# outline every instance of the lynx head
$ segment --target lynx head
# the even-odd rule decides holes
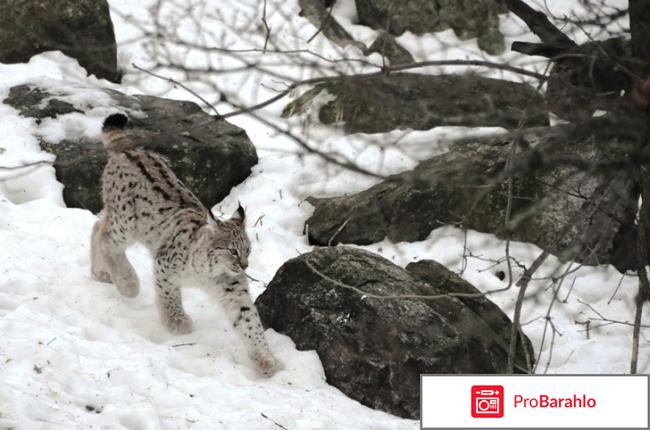
[[[226,262],[230,269],[236,272],[246,269],[248,265],[248,257],[250,253],[250,242],[245,230],[245,212],[241,204],[229,220],[218,220],[208,214],[207,235],[208,259],[212,266]]]
[[[128,138],[125,129],[128,119],[125,115],[118,113],[112,114],[105,118],[102,128],[102,140],[105,147],[110,150],[119,147],[121,143],[128,140]]]

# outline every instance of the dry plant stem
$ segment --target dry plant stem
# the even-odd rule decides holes
[[[134,63],[131,64],[134,68],[159,79],[164,80],[173,85],[177,85],[197,98],[203,102],[206,106],[210,107],[218,118],[221,118],[221,116],[214,105],[210,103],[206,100],[200,95],[188,87],[176,80],[162,76],[150,71],[140,67]]]
[[[631,355],[630,374],[637,374],[638,363],[639,341],[640,332],[642,317],[642,313],[644,301],[637,298],[636,303],[636,308],[633,328],[632,347]],[[648,280],[645,272],[645,268],[639,270],[639,290],[643,288],[648,288]],[[645,273],[642,277],[641,273]],[[644,280],[641,280],[643,276]],[[639,291],[639,296],[641,292]]]
[[[323,29],[328,23],[331,19],[332,15],[332,10],[334,6],[334,2],[333,1],[328,10],[328,14],[326,18],[323,22],[322,24],[312,36],[307,40],[307,44],[311,43],[316,36],[321,33]]]
[[[277,427],[283,430],[288,430],[286,427],[270,418],[265,414],[262,412],[260,412],[260,415],[264,418],[268,420],[272,423]]]
[[[537,370],[541,356],[542,350],[545,343],[546,335],[549,325],[553,331],[552,336],[547,363],[547,369],[551,359],[554,345],[555,333],[556,329],[552,321],[551,313],[554,306],[558,301],[562,302],[559,298],[559,293],[567,276],[571,270],[573,263],[569,263],[566,269],[559,279],[552,283],[557,283],[557,287],[553,288],[553,296],[544,317],[545,322],[539,349],[535,362],[535,366],[533,369],[533,374]],[[572,289],[575,282],[575,277],[571,287]]]
[[[587,307],[595,313],[599,318],[590,318],[591,321],[602,321],[605,323],[598,326],[590,327],[593,329],[607,325],[616,324],[626,325],[630,326],[634,326],[634,324],[627,321],[622,321],[609,318],[606,317],[591,305],[579,299],[577,299],[578,302]],[[650,328],[650,325],[645,325],[641,324],[640,327],[643,328]]]
[[[330,238],[327,245],[329,247],[331,247],[333,241],[339,233],[343,230],[350,220],[352,218],[347,218],[340,226],[336,231]]]
[[[508,9],[524,21],[534,34],[535,34],[546,44],[567,49],[576,47],[576,44],[567,36],[550,22],[546,14],[535,10],[522,0],[506,0],[506,5]]]
[[[516,302],[510,333],[510,342],[506,370],[506,374],[512,374],[514,371],[514,366],[517,344],[518,333],[521,331],[520,325],[521,311],[526,291],[532,277],[532,276],[549,256],[548,251],[543,251],[532,264],[530,268],[525,271],[521,279],[517,282],[517,286],[520,288]]]
[[[650,180],[646,179],[647,173],[643,171],[644,176],[642,188],[642,201],[639,213],[637,244],[637,272],[639,281],[639,285],[636,300],[636,307],[633,330],[631,359],[630,370],[630,374],[636,374],[638,366],[639,338],[642,318],[643,306],[649,295],[650,287],[646,270],[646,265],[648,264],[647,243],[647,233],[646,226],[648,222],[648,212],[647,203],[650,198]]]
[[[289,131],[284,129],[272,122],[258,115],[253,111],[260,108],[259,106],[254,109],[244,108],[241,109],[230,101],[229,103],[238,108],[238,113],[247,113],[259,122],[271,128],[275,131],[288,137],[309,153],[317,155],[326,161],[354,172],[384,180],[385,176],[377,174],[359,166],[351,161],[347,160],[340,160],[335,157],[312,146],[302,139],[296,136]],[[218,112],[213,105],[193,91],[174,79],[165,77],[139,67],[134,64],[134,67],[152,76],[157,78],[179,86],[198,98],[215,112]],[[233,112],[225,115],[220,115],[207,121],[193,125],[185,128],[181,131],[186,131],[191,128],[195,128],[205,126],[211,122],[233,116]],[[159,135],[176,133],[182,130],[173,130],[165,133],[157,133]],[[137,143],[137,138],[131,142]]]
[[[0,170],[7,171],[11,171],[18,170],[24,168],[37,166],[44,165],[51,165],[55,163],[52,161],[40,160],[42,161],[38,161],[16,166],[0,166]]]
[[[263,49],[263,51],[266,51],[269,40],[270,39],[271,29],[268,24],[267,19],[267,0],[263,0],[263,7],[262,22],[265,28],[266,33],[265,38]]]

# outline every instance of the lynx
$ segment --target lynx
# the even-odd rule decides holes
[[[121,114],[112,114],[105,119],[102,131],[102,140],[110,156],[102,176],[103,213],[93,227],[91,239],[91,272],[94,279],[114,283],[121,294],[127,297],[135,297],[139,291],[139,280],[125,253],[125,249],[136,241],[146,246],[153,256],[157,303],[162,322],[171,332],[180,334],[192,332],[192,319],[184,312],[181,296],[181,285],[188,283],[200,286],[222,303],[237,333],[246,345],[251,358],[265,375],[270,376],[276,369],[277,361],[270,352],[258,314],[249,294],[247,277],[244,271],[249,263],[250,243],[245,231],[245,213],[241,205],[229,220],[216,219],[189,189],[185,187],[168,166],[164,158],[156,153],[136,148],[125,128],[128,118]]]

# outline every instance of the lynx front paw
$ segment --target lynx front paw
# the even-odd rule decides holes
[[[260,372],[266,377],[270,377],[279,371],[282,367],[280,363],[276,358],[269,354],[260,355],[254,354],[251,358],[256,364]]]
[[[119,281],[115,284],[118,290],[123,296],[127,297],[132,298],[138,295],[139,291],[139,281],[136,279],[130,279],[128,280],[119,282]]]
[[[109,274],[106,272],[99,271],[95,272],[93,271],[91,275],[93,280],[100,282],[106,283],[110,283],[112,282]]]
[[[175,318],[171,318],[164,321],[165,326],[174,334],[187,334],[192,332],[193,328],[193,323],[191,317],[185,315]]]

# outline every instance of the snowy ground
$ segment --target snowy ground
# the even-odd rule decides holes
[[[0,428],[36,429],[67,428],[156,429],[160,428],[277,429],[279,423],[289,429],[417,429],[418,423],[368,409],[327,385],[316,353],[297,351],[289,338],[269,330],[266,335],[285,369],[268,380],[258,378],[240,345],[214,305],[198,290],[185,291],[186,308],[195,321],[195,333],[177,337],[162,330],[153,301],[149,256],[137,246],[128,252],[144,284],[139,297],[124,300],[112,285],[94,282],[89,279],[88,239],[95,216],[86,210],[65,208],[53,168],[44,166],[26,172],[0,172]],[[624,323],[632,318],[636,278],[620,276],[612,267],[578,268],[559,286],[546,279],[533,282],[523,310],[524,329],[539,352],[538,373],[626,373],[629,366],[631,326],[597,320],[601,316]],[[313,156],[299,157],[291,141],[241,115],[231,120],[247,130],[261,157],[250,178],[235,189],[215,210],[229,214],[239,199],[247,208],[249,234],[254,242],[249,273],[258,280],[251,288],[256,297],[284,261],[310,249],[302,228],[312,209],[303,199],[308,195],[330,195],[354,192],[373,184],[375,180],[328,166]],[[26,64],[0,65],[0,101],[6,96],[11,86],[26,82],[37,83],[71,95],[71,101],[87,110],[87,115],[71,114],[38,125],[0,103],[0,167],[53,158],[38,149],[38,136],[53,138],[97,137],[102,118],[113,106],[96,88],[114,88],[126,92],[164,93],[168,98],[193,99],[187,93],[137,73],[128,65],[137,61],[146,67],[150,50],[138,39],[139,31],[129,20],[147,21],[146,2],[112,0],[114,17],[120,48],[120,60],[127,73],[122,87],[87,76],[75,61],[55,52],[39,55]],[[382,174],[401,171],[442,150],[449,138],[493,131],[442,128],[426,132],[394,132],[370,137],[379,143],[400,140],[399,149],[380,150],[380,145],[367,145],[368,135],[344,136],[336,130],[312,130],[328,148],[339,151]],[[463,269],[463,232],[453,228],[441,228],[420,243],[380,243],[364,248],[380,253],[400,265],[423,258],[435,259],[456,271]],[[466,245],[476,256],[468,258],[462,276],[482,290],[505,286],[494,274],[506,267],[485,261],[504,256],[504,243],[489,235],[469,232]],[[449,31],[441,37],[416,37],[407,33],[399,39],[421,59],[480,56],[473,40],[459,43]],[[247,103],[275,93],[254,80],[230,75],[220,83],[238,92]],[[375,32],[351,23],[355,12],[348,1],[339,0],[336,13],[357,39],[370,42]],[[241,20],[260,18],[256,2],[216,1],[195,3],[205,8],[239,9]],[[528,266],[540,251],[532,245],[514,243],[510,253]],[[650,332],[643,328],[639,369],[650,373]],[[516,290],[491,296],[510,315]],[[297,17],[295,40],[306,40],[315,29]],[[541,277],[568,269],[551,258],[539,273]],[[515,19],[502,18],[507,35],[523,39]],[[560,299],[550,311],[557,335],[553,335],[545,319],[555,288]],[[549,2],[559,12],[569,11],[568,1]],[[270,116],[277,115],[285,104],[279,103],[263,111]],[[288,1],[282,8],[297,11],[296,1]],[[455,46],[438,53],[442,40]],[[315,41],[325,51],[328,45],[319,38]],[[592,318],[589,333],[583,323]],[[279,24],[270,16],[271,27]]]

